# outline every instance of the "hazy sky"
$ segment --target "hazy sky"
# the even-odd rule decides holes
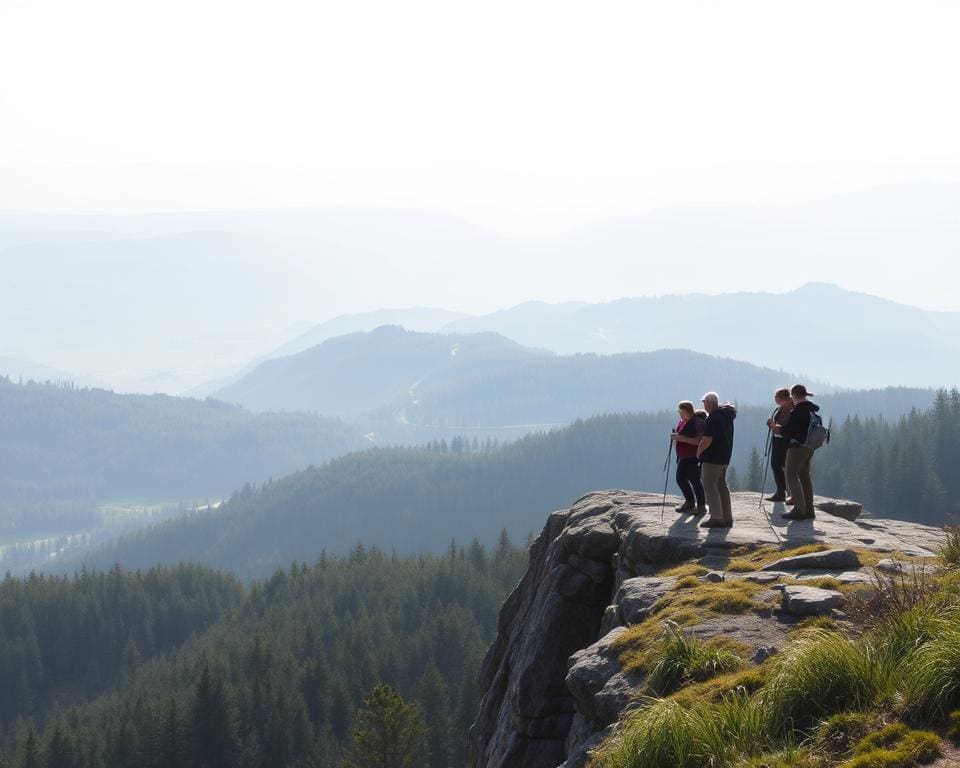
[[[956,96],[960,57],[960,4],[953,2],[540,2],[368,2],[244,2],[240,0],[0,0],[0,208],[115,211],[363,203],[448,210],[513,231],[529,231],[681,201],[793,199],[907,178],[930,177],[960,180],[960,100]]]

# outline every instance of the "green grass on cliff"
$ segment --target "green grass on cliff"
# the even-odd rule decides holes
[[[859,635],[848,636],[824,621],[812,622],[795,632],[786,648],[759,667],[746,666],[699,681],[687,674],[670,678],[680,686],[667,698],[650,699],[635,709],[591,759],[590,768],[910,768],[932,763],[942,751],[941,735],[960,742],[960,572],[946,552],[941,561],[948,568],[918,594],[887,604],[878,620]],[[648,675],[654,668],[663,636],[652,631],[658,616],[694,612],[688,623],[703,621],[699,610],[716,611],[717,587],[724,599],[737,594],[739,581],[697,586],[686,582],[662,599],[663,605],[644,624],[629,628],[618,640],[622,660],[642,660]],[[755,592],[748,590],[740,595],[753,604]],[[738,557],[758,566],[758,559],[740,553]],[[713,598],[699,603],[701,591]],[[675,573],[683,580],[694,573]]]

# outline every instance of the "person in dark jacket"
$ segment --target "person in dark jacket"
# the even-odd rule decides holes
[[[793,405],[790,396],[790,389],[782,388],[775,391],[774,398],[777,408],[767,422],[768,427],[771,431],[770,464],[776,486],[776,490],[773,495],[767,497],[767,501],[780,502],[787,501],[786,491],[785,466],[789,440],[774,430],[775,425],[782,427],[786,424]]]
[[[704,427],[704,432],[697,449],[697,455],[701,462],[702,476],[710,516],[700,524],[703,528],[721,527],[729,527],[733,525],[730,491],[726,481],[726,472],[731,460],[734,436],[734,420],[736,416],[736,408],[728,403],[721,405],[717,393],[708,391],[703,397],[703,405],[708,414]]]
[[[787,421],[783,426],[774,425],[775,432],[788,440],[788,446],[785,467],[786,480],[794,507],[792,511],[782,514],[785,518],[795,520],[815,518],[814,495],[810,471],[810,467],[814,449],[805,446],[810,424],[810,414],[819,411],[819,406],[807,399],[811,395],[801,383],[792,387],[790,391],[791,400],[794,404]]]
[[[701,470],[696,454],[703,431],[704,423],[703,419],[697,416],[692,401],[683,401],[678,404],[679,421],[671,439],[675,441],[677,462],[676,481],[685,499],[685,503],[675,509],[677,513],[705,514],[706,510],[704,490],[701,480]]]

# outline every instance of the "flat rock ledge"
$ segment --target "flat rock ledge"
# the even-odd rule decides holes
[[[470,732],[469,768],[580,768],[642,689],[643,681],[623,671],[611,645],[625,627],[647,619],[656,601],[673,588],[677,580],[653,575],[666,564],[694,557],[714,573],[709,578],[716,581],[742,578],[783,590],[779,608],[774,591],[768,587],[770,610],[732,617],[708,618],[686,630],[701,638],[724,635],[749,646],[756,662],[776,653],[784,644],[787,632],[806,616],[831,613],[842,603],[842,593],[805,584],[807,580],[830,576],[842,585],[870,581],[872,569],[862,568],[854,548],[887,554],[884,570],[895,573],[909,566],[909,558],[933,557],[943,542],[942,530],[900,521],[857,518],[861,508],[854,502],[817,497],[818,516],[813,520],[790,521],[780,517],[783,505],[760,505],[757,493],[733,493],[733,529],[700,529],[699,518],[673,512],[681,500],[670,496],[662,508],[660,495],[617,490],[589,493],[567,509],[552,512],[531,548],[529,568],[500,610],[497,636],[483,662],[480,681],[483,694],[479,715]],[[824,543],[830,550],[779,560],[765,570],[747,574],[727,571],[732,548],[769,545],[789,549],[812,543]]]

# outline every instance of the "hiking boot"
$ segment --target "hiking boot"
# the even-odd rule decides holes
[[[692,514],[699,516],[703,515],[707,513],[707,509],[706,505],[698,505],[695,510]]]
[[[812,517],[796,509],[786,512],[781,514],[781,517],[791,520],[799,520],[808,519]]]
[[[695,507],[694,503],[690,501],[686,501],[685,503],[675,508],[675,511],[680,514],[687,513],[693,511]]]
[[[709,518],[701,522],[699,527],[704,528],[724,528],[729,527],[723,520],[711,518]]]
[[[780,493],[776,493],[776,494],[766,497],[766,501],[777,502],[783,502],[787,500],[785,494]]]

